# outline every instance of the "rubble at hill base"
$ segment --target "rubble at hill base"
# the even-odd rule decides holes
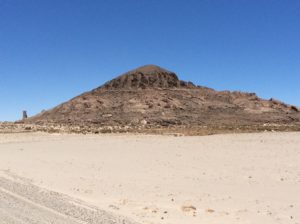
[[[146,65],[125,73],[97,88],[82,94],[54,108],[20,121],[19,126],[25,125],[27,129],[38,130],[45,130],[49,132],[55,132],[106,133],[114,132],[173,133],[206,134],[224,132],[236,132],[268,130],[297,130],[300,125],[300,113],[298,108],[273,99],[267,100],[259,98],[255,93],[251,93],[223,91],[217,91],[207,87],[197,86],[191,82],[181,81],[174,72],[152,65]]]

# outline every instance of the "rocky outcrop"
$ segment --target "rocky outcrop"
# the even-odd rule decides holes
[[[169,71],[162,68],[158,66],[152,65],[146,65],[133,70],[126,73],[106,83],[100,88],[104,88],[108,90],[125,89],[135,89],[158,88],[169,89],[178,88],[195,88],[194,84],[190,82],[180,81],[175,73]]]
[[[286,104],[274,99],[266,100],[259,98],[255,93],[251,93],[223,91],[218,91],[205,87],[196,86],[189,82],[181,81],[174,72],[152,65],[147,65],[128,72],[116,78],[93,90],[76,97],[50,110],[41,113],[33,117],[26,119],[25,123],[44,124],[69,125],[83,127],[116,127],[120,128],[131,127],[153,128],[162,127],[190,127],[219,126],[238,127],[250,125],[266,125],[273,124],[278,125],[295,124],[300,122],[300,113],[297,107]]]

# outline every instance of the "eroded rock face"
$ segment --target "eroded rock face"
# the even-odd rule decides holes
[[[190,82],[180,81],[175,73],[169,71],[162,68],[158,66],[152,65],[146,65],[130,71],[104,84],[103,88],[108,89],[135,89],[158,88],[168,89],[173,88],[194,88],[195,86]]]
[[[42,124],[50,123],[55,124],[77,125],[84,127],[90,126],[105,127],[123,127],[128,126],[132,127],[136,126],[151,127],[189,126],[224,125],[230,126],[276,124],[292,124],[300,122],[300,113],[296,107],[288,105],[276,100],[266,100],[259,98],[255,93],[250,93],[223,91],[218,91],[205,87],[196,86],[191,83],[179,80],[176,74],[160,67],[152,65],[147,65],[128,72],[91,91],[78,96],[50,110],[41,113],[25,120],[29,123]]]

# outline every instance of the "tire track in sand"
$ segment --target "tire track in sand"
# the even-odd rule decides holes
[[[123,217],[101,210],[82,201],[62,194],[44,189],[34,185],[29,182],[22,179],[0,176],[0,216],[1,224],[61,224],[136,224],[136,223]]]

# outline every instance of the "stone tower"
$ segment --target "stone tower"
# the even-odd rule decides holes
[[[23,120],[28,118],[27,111],[24,110],[23,113],[23,117],[22,118]]]

